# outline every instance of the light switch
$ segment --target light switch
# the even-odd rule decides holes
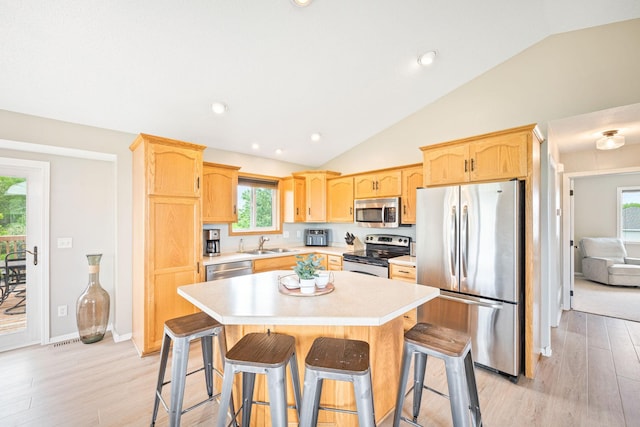
[[[57,247],[60,248],[72,248],[72,238],[68,237],[66,238],[58,238],[57,241]]]

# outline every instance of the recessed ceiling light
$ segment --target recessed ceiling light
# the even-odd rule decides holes
[[[228,109],[227,105],[221,102],[213,102],[211,107],[213,112],[216,114],[224,114]]]
[[[279,155],[283,153],[283,150],[279,148],[275,150],[275,152],[278,156]]]
[[[258,143],[253,143],[251,146],[252,149],[255,150],[259,150],[260,147]]]
[[[322,135],[320,133],[316,132],[317,133],[312,133],[310,137],[312,141],[317,142],[321,139]]]
[[[435,60],[437,53],[435,50],[432,50],[419,55],[417,60],[420,65],[425,66],[431,65]]]
[[[293,4],[299,7],[305,7],[309,5],[312,1],[313,0],[291,0]]]

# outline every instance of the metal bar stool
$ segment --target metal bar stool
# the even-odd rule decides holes
[[[482,422],[473,362],[471,351],[471,342],[470,337],[463,333],[450,329],[426,323],[419,323],[405,333],[402,363],[393,426],[398,427],[401,419],[417,427],[423,388],[449,398],[454,426],[482,426]],[[444,360],[449,391],[449,396],[424,385],[424,381],[427,359],[428,355]],[[411,360],[415,354],[414,368],[413,405],[413,420],[402,417],[402,411]],[[469,412],[471,416],[471,423],[469,417]]]
[[[226,341],[223,325],[204,313],[200,312],[165,321],[164,336],[161,349],[160,367],[157,384],[151,426],[155,425],[160,401],[169,414],[169,426],[180,426],[181,415],[216,398],[220,393],[213,395],[213,373],[223,376],[213,365],[213,337],[217,336],[223,367],[226,350]],[[208,398],[186,409],[182,410],[185,385],[187,376],[204,370]],[[190,342],[198,338],[201,340],[204,367],[187,373]],[[171,376],[171,381],[164,381],[171,341],[173,341]],[[161,394],[163,386],[172,383],[169,408]],[[233,412],[233,405],[230,410]]]
[[[305,360],[306,365],[300,427],[309,427],[317,425],[318,413],[319,409],[353,414],[357,413],[360,427],[375,427],[375,419],[369,357],[369,343],[361,341],[335,338],[321,337],[315,340]],[[353,382],[357,411],[320,406],[320,398],[324,379]]]
[[[293,388],[295,403],[295,408],[298,415],[301,401],[299,375],[296,357],[294,337],[288,335],[269,333],[251,333],[244,336],[227,352],[220,408],[217,423],[218,427],[226,426],[226,414],[229,404],[233,405],[231,393],[236,372],[242,372],[242,427],[248,427],[250,423],[252,404],[270,404],[271,426],[286,426],[288,408],[286,390],[286,365],[289,364]],[[256,374],[266,374],[270,402],[254,401],[253,394]],[[234,422],[237,416],[232,407]]]

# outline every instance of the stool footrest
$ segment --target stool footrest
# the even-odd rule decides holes
[[[212,401],[217,398],[222,394],[218,393],[211,396],[206,399],[199,402],[181,411],[181,415],[186,413],[204,404]],[[158,396],[160,402],[166,411],[169,412],[169,409],[163,397],[156,391],[156,395]]]

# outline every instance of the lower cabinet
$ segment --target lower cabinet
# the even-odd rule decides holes
[[[412,283],[416,283],[416,266],[409,266],[401,265],[390,263],[389,268],[390,266],[390,279],[399,280],[408,282]],[[407,331],[415,325],[417,321],[417,309],[413,309],[403,315],[404,325],[404,330]]]
[[[253,272],[258,273],[267,271],[280,270],[292,270],[295,265],[297,260],[295,255],[288,255],[288,256],[265,258],[255,259],[253,262]]]
[[[326,269],[332,271],[341,271],[342,269],[342,256],[334,255],[327,255],[327,263],[328,265]]]

